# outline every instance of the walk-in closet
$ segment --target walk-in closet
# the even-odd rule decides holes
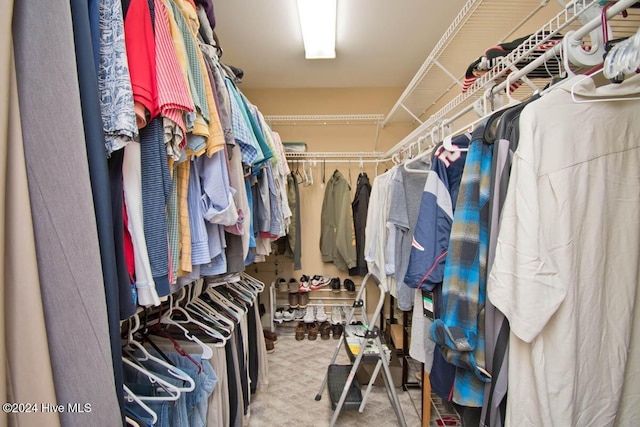
[[[588,426],[640,427],[640,97],[640,1],[460,0],[449,1],[307,0],[264,2],[245,0],[51,0],[2,0],[0,119],[2,293],[3,426],[136,426],[140,427],[385,426],[431,427]]]

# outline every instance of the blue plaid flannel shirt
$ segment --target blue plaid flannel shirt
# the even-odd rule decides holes
[[[484,309],[486,290],[486,267],[488,240],[488,223],[491,168],[493,146],[484,144],[481,139],[475,139],[470,145],[461,182],[451,233],[442,289],[441,316],[433,323],[431,331],[432,339],[437,343],[446,360],[456,366],[456,375],[452,399],[459,404],[472,407],[482,407],[484,392],[484,384],[491,379],[485,374]]]

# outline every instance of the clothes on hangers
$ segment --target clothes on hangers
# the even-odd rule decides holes
[[[368,272],[366,262],[364,258],[366,220],[368,212],[369,201],[371,192],[371,187],[367,173],[361,172],[358,177],[356,189],[352,205],[352,213],[354,222],[354,226],[356,253],[356,267],[349,269],[349,275],[355,275],[364,276]]]
[[[639,79],[637,75],[620,84],[596,88],[592,79],[578,75],[525,108],[520,117],[520,137],[503,211],[495,261],[488,281],[488,298],[506,315],[511,327],[509,342],[509,387],[506,423],[525,417],[535,424],[551,419],[560,424],[632,424],[640,418],[633,396],[638,396],[638,382],[633,379],[639,372],[638,340],[631,333],[638,328],[638,273],[635,263],[626,260],[638,258],[640,234],[635,222],[627,220],[637,215],[639,132],[637,118],[638,100],[619,100],[640,93]],[[571,92],[575,83],[574,93],[582,100],[590,101],[608,98],[605,102],[574,103]],[[557,390],[553,399],[544,398],[549,389]],[[616,360],[613,364],[602,363],[603,360]],[[541,358],[554,363],[543,364]]]
[[[414,232],[420,207],[420,197],[414,197],[424,189],[431,163],[429,159],[418,159],[412,163],[412,172],[407,171],[404,167],[399,167],[390,184],[390,198],[388,222],[393,229],[394,238],[388,238],[388,253],[394,253],[394,276],[396,280],[396,289],[398,308],[404,311],[412,310],[413,304],[413,297],[414,291],[404,283],[404,277],[408,267]],[[415,172],[420,171],[425,173]]]
[[[351,206],[350,187],[348,182],[337,169],[327,183],[324,196],[321,215],[321,226],[320,249],[323,262],[332,262],[341,270],[347,270],[356,266],[356,253],[353,218]]]
[[[374,179],[372,187],[365,231],[365,259],[367,262],[369,272],[377,277],[381,283],[387,287],[390,291],[391,295],[395,296],[395,287],[393,281],[388,279],[385,269],[386,264],[387,240],[388,233],[387,224],[390,203],[389,190],[391,182],[396,171],[396,167],[378,176]]]

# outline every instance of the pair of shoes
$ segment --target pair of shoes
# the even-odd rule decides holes
[[[319,328],[319,332],[322,340],[328,340],[330,337],[332,329],[332,327],[329,322],[324,322],[320,324]]]
[[[337,278],[332,278],[330,282],[331,291],[334,292],[340,292],[341,283],[339,277],[335,277]]]
[[[300,321],[296,327],[295,334],[295,339],[299,341],[304,339],[306,333],[307,327],[305,323],[301,322]]]
[[[307,305],[309,301],[309,296],[308,292],[301,292],[297,294],[289,294],[292,295],[298,295],[299,308],[307,308]]]
[[[318,331],[318,325],[316,322],[312,322],[314,323],[308,325],[308,338],[309,340],[313,340],[317,339]]]
[[[348,279],[345,279],[343,283],[345,288],[347,292],[351,294],[355,293],[355,284],[351,279],[347,278]]]
[[[266,340],[267,339],[268,339],[274,342],[274,343],[277,342],[277,335],[276,333],[271,331],[268,329],[263,329],[263,334]]]
[[[289,293],[289,304],[290,308],[298,308],[300,299],[299,300],[299,295],[296,291],[296,293]]]
[[[302,293],[306,293],[310,291],[311,289],[309,276],[305,275],[302,275],[300,279],[298,290],[298,291]]]
[[[331,316],[331,324],[335,325],[342,324],[344,320],[343,317],[342,307],[338,306],[334,306],[332,307]]]
[[[287,292],[288,290],[288,285],[285,279],[283,278],[278,278],[275,283],[278,292]]]
[[[288,288],[289,293],[295,293],[299,292],[299,285],[297,281],[295,279],[291,278],[289,281]]]
[[[283,320],[286,321],[290,321],[294,320],[295,310],[290,308],[288,309],[283,311]]]
[[[275,350],[275,348],[274,341],[267,338],[265,338],[265,340],[266,352],[270,354],[271,352],[272,354]]]
[[[338,325],[334,325],[330,328],[332,328],[333,338],[335,339],[339,339],[341,336],[344,330],[344,329],[343,325],[339,324]]]
[[[304,322],[309,324],[315,322],[315,307],[311,306],[307,306],[306,312],[304,316]]]
[[[315,275],[311,280],[310,289],[312,290],[316,290],[321,289],[321,288],[330,284],[331,280],[329,277],[325,276]]]

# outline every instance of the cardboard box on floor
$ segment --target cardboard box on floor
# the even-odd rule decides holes
[[[391,352],[391,357],[389,365],[393,382],[396,388],[401,388],[402,384],[402,367],[400,361],[395,352]],[[376,362],[362,362],[358,368],[356,375],[358,380],[362,386],[366,386],[370,380],[375,368]],[[374,383],[375,386],[384,387],[384,381],[383,377],[384,373],[382,367]]]

